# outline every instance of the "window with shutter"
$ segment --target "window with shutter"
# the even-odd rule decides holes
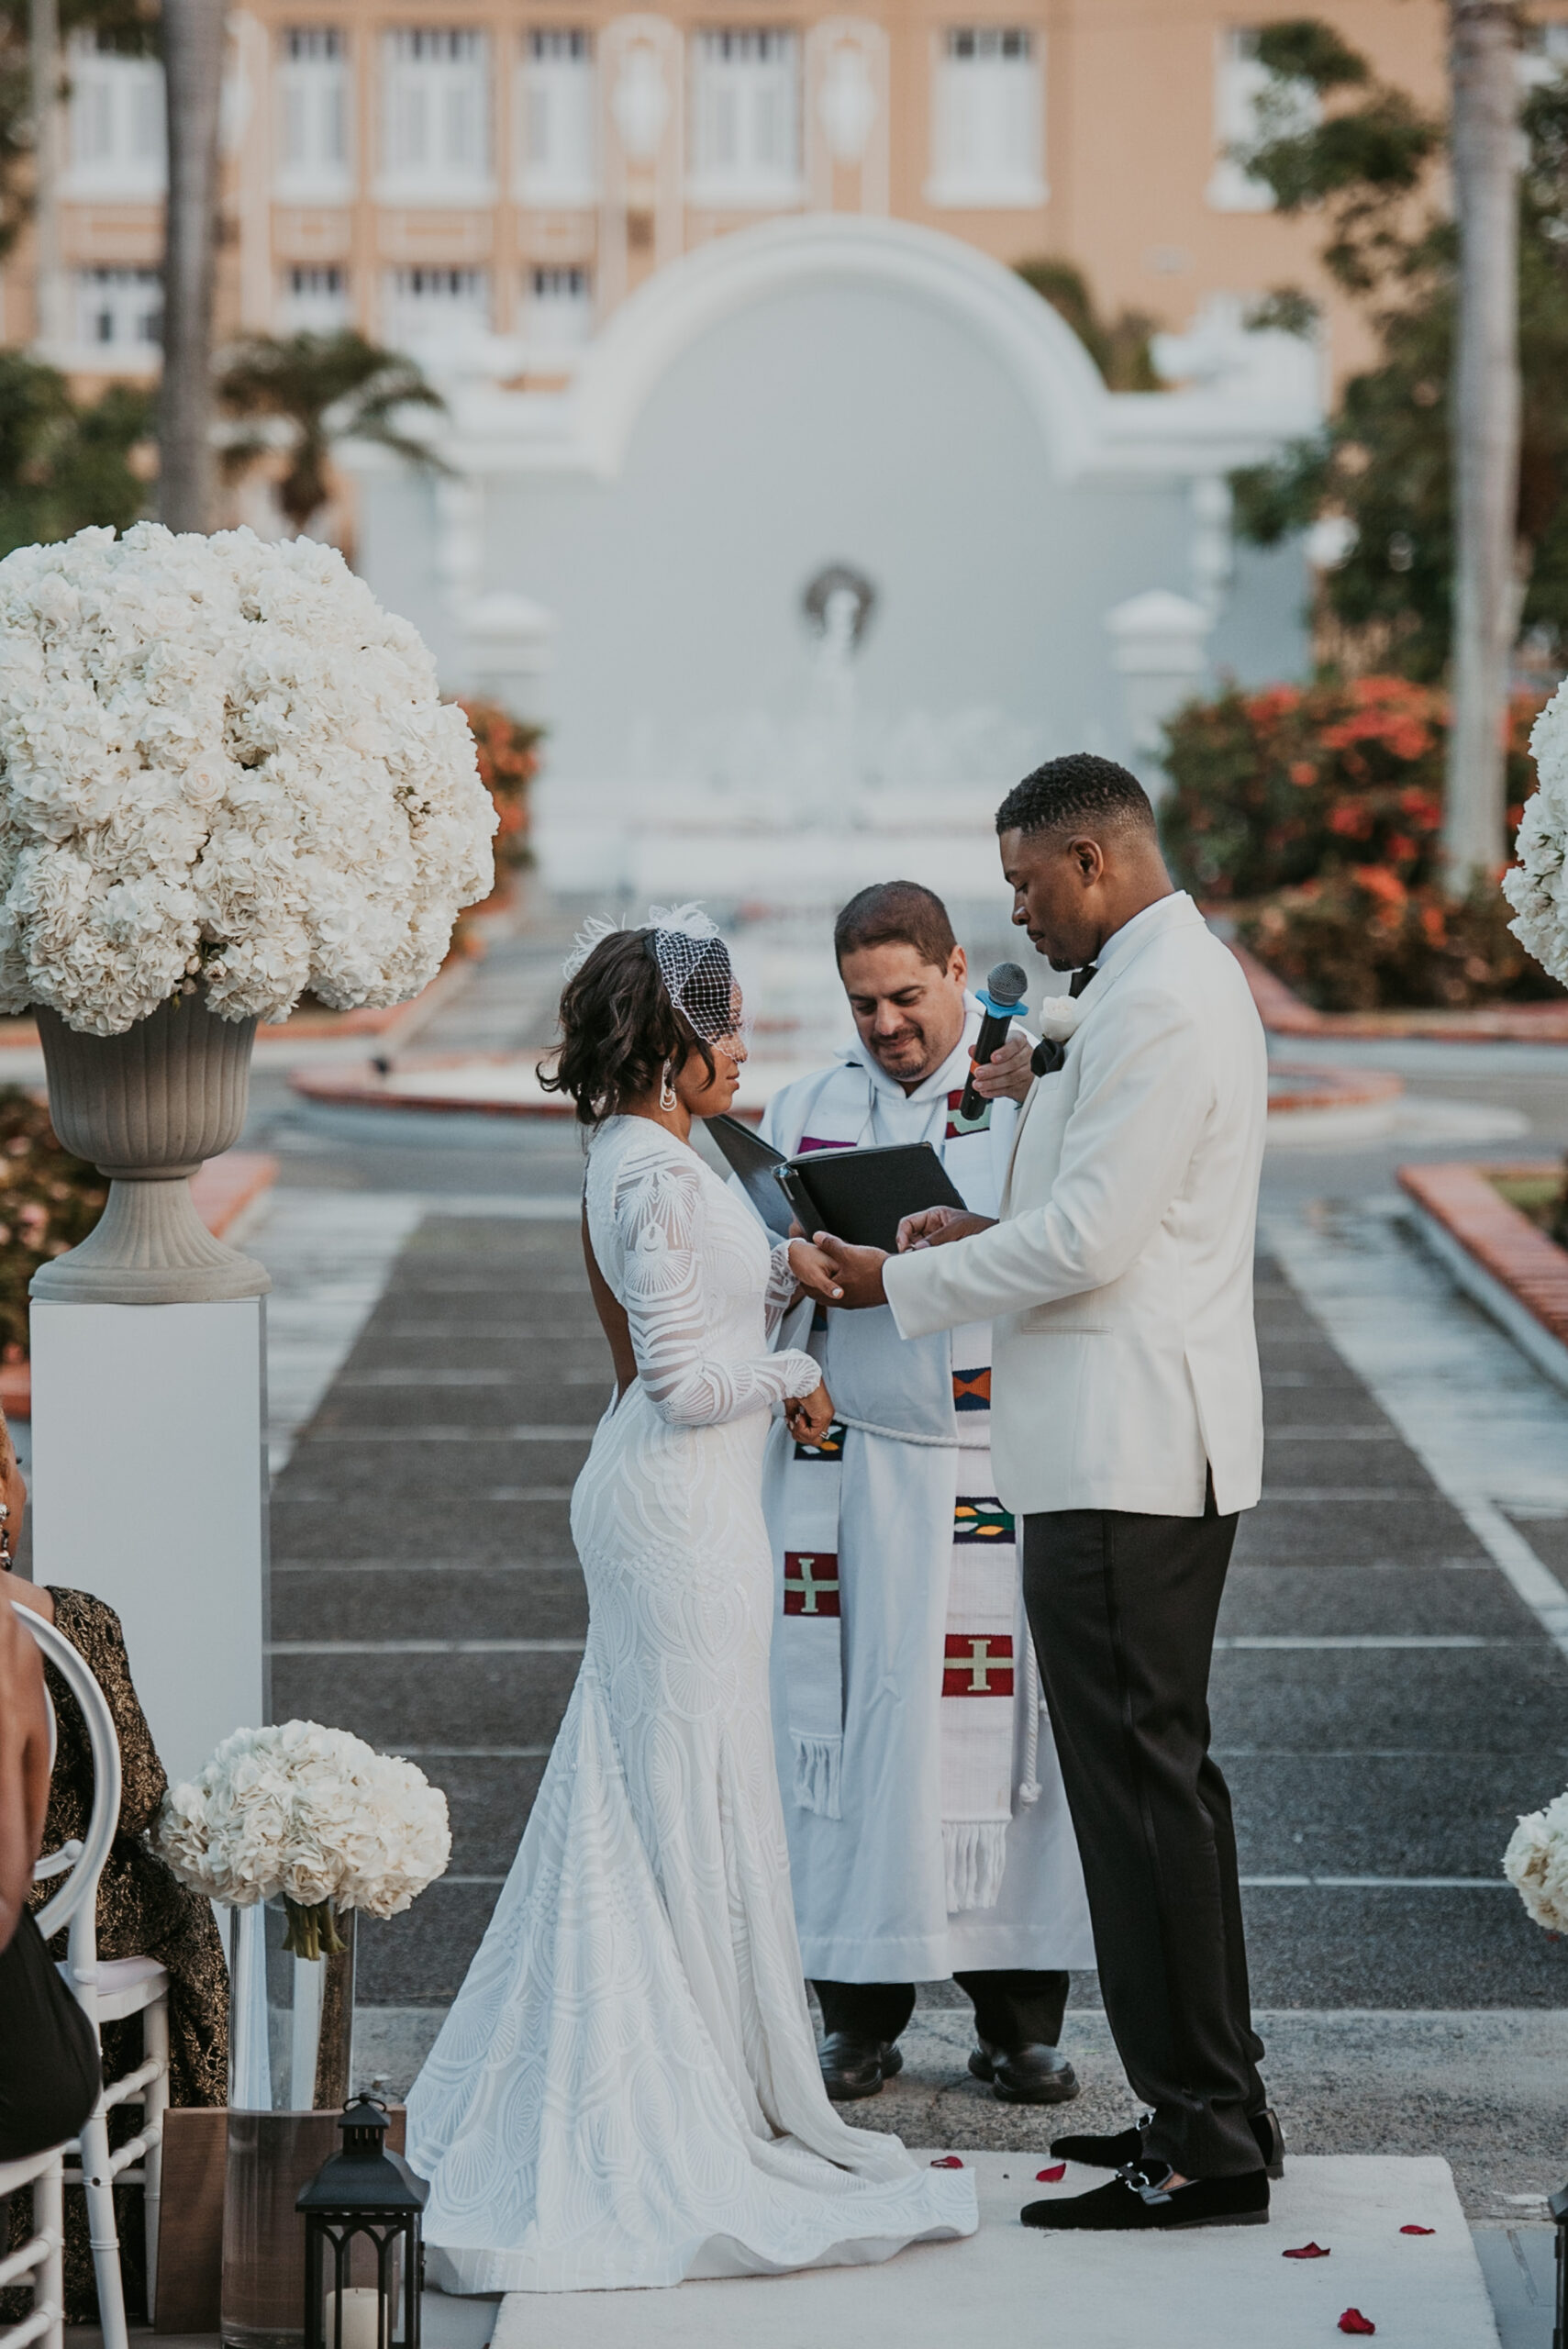
[[[1265,136],[1311,128],[1318,115],[1318,97],[1310,83],[1273,83],[1258,53],[1259,35],[1257,28],[1229,27],[1217,38],[1214,95],[1216,159],[1205,196],[1212,209],[1250,212],[1273,209],[1275,197],[1266,183],[1248,173],[1244,152]]]
[[[1039,36],[1025,27],[966,27],[951,28],[942,39],[936,62],[932,99],[932,170],[925,193],[931,205],[954,208],[1032,208],[1046,203],[1048,193],[1043,175],[1043,93]]]
[[[388,200],[445,202],[486,199],[490,195],[491,157],[488,39],[483,31],[455,28],[399,28],[384,35],[384,176],[380,191]]]
[[[415,267],[390,271],[386,284],[384,339],[391,347],[415,353],[436,347],[446,351],[454,343],[475,340],[490,332],[491,294],[488,271],[458,267]]]
[[[161,195],[165,179],[163,72],[157,60],[118,53],[90,34],[81,34],[71,41],[66,62],[70,88],[68,148],[69,162],[62,193],[75,196],[149,200]]]
[[[302,200],[340,200],[353,192],[349,140],[349,86],[346,45],[341,31],[334,27],[310,26],[285,28],[279,37],[276,72],[278,146],[277,193]]]
[[[92,267],[75,273],[77,341],[113,357],[117,364],[138,355],[152,358],[161,345],[162,302],[161,273],[157,269],[131,267]]]
[[[688,199],[696,204],[748,207],[791,204],[802,198],[800,154],[799,45],[794,31],[748,28],[699,32],[693,46],[691,173]]]
[[[542,206],[570,207],[592,205],[596,196],[595,80],[592,39],[586,30],[536,28],[525,35],[520,56],[518,116],[521,131],[517,193],[528,203]]]

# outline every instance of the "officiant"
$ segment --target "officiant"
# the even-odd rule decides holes
[[[820,2056],[828,2093],[841,2101],[874,2095],[903,2065],[897,2042],[914,2009],[916,1982],[952,1976],[973,2005],[976,2041],[969,2066],[1005,2102],[1055,2103],[1077,2095],[1075,2074],[1058,2046],[1071,1967],[1094,1965],[1083,1877],[1020,1597],[1016,1524],[996,1498],[990,1462],[991,1345],[988,1323],[903,1342],[888,1311],[840,1312],[803,1304],[778,1340],[819,1358],[840,1416],[822,1444],[799,1444],[775,1427],[764,1489],[777,1571],[773,1709],[800,1946],[826,2024]],[[982,1017],[945,906],[912,882],[862,889],[838,917],[833,943],[858,1037],[829,1066],[783,1087],[769,1106],[761,1131],[783,1153],[929,1141],[970,1208],[995,1214],[1029,1065],[1018,1031],[979,1084],[988,1097],[967,1121],[961,1106]]]

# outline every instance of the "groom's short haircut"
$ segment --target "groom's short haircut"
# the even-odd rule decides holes
[[[996,810],[995,824],[998,836],[1014,829],[1029,836],[1075,825],[1142,830],[1154,837],[1158,831],[1152,806],[1141,785],[1127,768],[1108,759],[1088,752],[1075,752],[1047,761],[1011,789]]]
[[[917,883],[900,880],[866,887],[851,899],[837,918],[834,933],[835,954],[840,966],[847,954],[882,944],[906,943],[915,950],[922,961],[945,970],[957,943],[946,906],[935,893]]]

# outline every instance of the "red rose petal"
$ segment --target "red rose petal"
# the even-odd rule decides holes
[[[1286,2249],[1281,2254],[1286,2258],[1299,2260],[1313,2260],[1330,2255],[1329,2247],[1320,2246],[1314,2240],[1300,2247]]]
[[[1059,2182],[1064,2176],[1067,2164],[1063,2161],[1052,2166],[1043,2169],[1037,2174],[1037,2182],[1052,2183]]]
[[[1399,2231],[1403,2235],[1418,2236],[1429,2236],[1435,2233],[1435,2229],[1426,2226],[1412,2223],[1402,2225]]]
[[[961,2158],[953,2154],[933,2159],[929,2165],[933,2167],[947,2169],[962,2169],[964,2165]]]
[[[1352,2307],[1346,2310],[1340,2318],[1338,2329],[1344,2333],[1357,2335],[1372,2335],[1376,2332],[1375,2324],[1356,2309]]]

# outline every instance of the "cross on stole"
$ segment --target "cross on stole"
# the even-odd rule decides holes
[[[810,1616],[839,1615],[840,1584],[839,1580],[837,1554],[785,1553],[784,1564],[784,1613]]]
[[[1007,1635],[948,1634],[944,1645],[943,1696],[980,1696],[1010,1697],[1013,1693],[1013,1640]]]

